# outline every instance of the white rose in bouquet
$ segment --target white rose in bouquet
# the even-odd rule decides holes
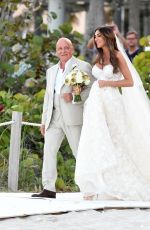
[[[78,71],[77,70],[76,79],[76,83],[78,84],[82,84],[84,81],[82,72]]]
[[[86,72],[79,70],[76,64],[74,64],[73,67],[72,71],[68,73],[65,79],[65,84],[69,86],[72,86],[74,91],[76,92],[73,92],[73,99],[72,103],[75,104],[79,103],[83,100],[81,100],[81,96],[80,94],[83,86],[86,86],[90,84],[90,78]]]

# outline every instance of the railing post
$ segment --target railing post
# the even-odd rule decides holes
[[[14,122],[11,127],[10,147],[9,158],[8,175],[8,190],[11,191],[16,192],[18,188],[18,182],[19,164],[20,150],[21,132],[22,113],[14,111],[12,114],[12,121],[14,121]]]

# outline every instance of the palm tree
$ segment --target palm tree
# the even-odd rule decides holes
[[[140,0],[130,0],[129,3],[129,30],[134,30],[132,29],[136,30],[136,31],[139,35],[140,29],[140,14],[139,16],[140,12]]]
[[[93,1],[89,1],[89,9],[87,13],[86,28],[86,40],[88,40],[91,36],[91,35],[96,28],[96,27],[100,26],[104,24],[104,0],[91,0]]]

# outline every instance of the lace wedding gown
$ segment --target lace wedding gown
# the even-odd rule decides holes
[[[97,81],[95,81],[91,89],[89,97],[85,103],[84,112],[84,119],[78,151],[76,163],[75,180],[79,187],[81,192],[91,194],[109,195],[116,198],[126,200],[150,200],[150,180],[144,175],[132,156],[136,154],[144,154],[143,145],[137,149],[135,135],[133,138],[128,119],[124,105],[122,95],[117,87],[106,87],[100,88]],[[123,79],[121,73],[113,74],[113,66],[110,64],[105,66],[101,70],[96,64],[93,68],[93,76],[98,79],[105,80],[113,80],[115,81]]]

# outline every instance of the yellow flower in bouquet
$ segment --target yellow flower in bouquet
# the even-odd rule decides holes
[[[69,86],[72,86],[73,88],[73,98],[72,103],[75,104],[79,103],[83,100],[81,100],[81,95],[80,95],[82,87],[85,86],[89,85],[90,83],[90,78],[86,72],[79,70],[76,64],[73,67],[72,71],[66,76],[65,80],[65,84]]]

